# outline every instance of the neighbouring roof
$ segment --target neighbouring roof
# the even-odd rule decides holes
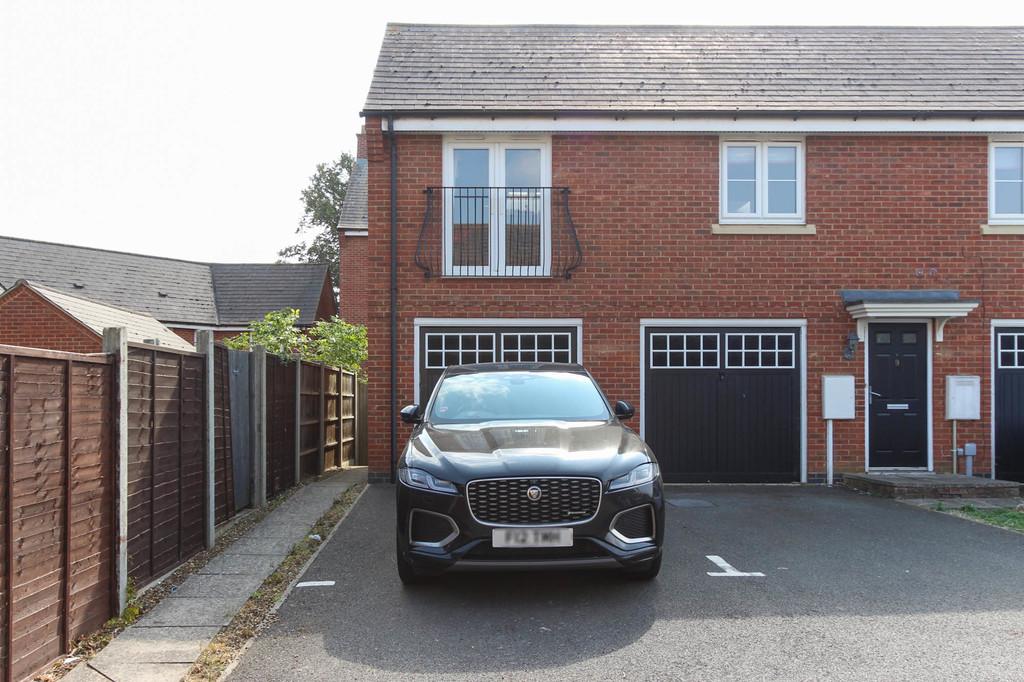
[[[151,315],[162,322],[205,326],[242,325],[261,317],[267,312],[287,307],[301,310],[300,325],[313,324],[323,288],[328,279],[328,266],[320,264],[210,264],[0,236],[0,291],[23,279],[58,291],[108,305]]]
[[[213,285],[220,325],[244,325],[256,319],[261,319],[267,312],[287,308],[298,308],[300,312],[299,325],[311,325],[315,323],[320,300],[328,273],[327,265],[303,263],[285,263],[281,264],[212,264]]]
[[[368,172],[368,163],[366,159],[357,159],[355,166],[348,182],[345,199],[341,210],[338,227],[339,230],[368,230],[368,196],[367,192]]]
[[[194,351],[194,347],[152,316],[129,311],[51,289],[32,282],[21,280],[17,284],[21,284],[37,293],[97,334],[102,336],[104,329],[111,327],[126,327],[128,342],[139,343],[148,343],[179,350]]]
[[[560,111],[616,111],[702,113],[759,112],[1024,112],[1024,27],[809,27],[458,25],[388,24],[364,112],[407,111],[493,112]]]

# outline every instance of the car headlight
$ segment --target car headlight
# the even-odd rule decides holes
[[[410,487],[444,493],[453,494],[457,494],[457,489],[453,482],[436,478],[427,472],[420,469],[412,468],[399,468],[399,478],[401,482]]]
[[[628,473],[612,480],[609,484],[608,488],[609,492],[634,487],[652,482],[659,474],[659,469],[657,464],[653,462],[649,462],[638,466]]]

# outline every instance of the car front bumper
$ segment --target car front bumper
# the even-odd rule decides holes
[[[471,515],[465,494],[448,495],[411,488],[401,483],[397,484],[397,511],[398,551],[421,572],[434,574],[449,571],[528,570],[545,570],[605,568],[641,568],[660,556],[663,536],[664,510],[660,480],[637,487],[604,494],[597,515],[584,522],[563,525],[573,529],[573,546],[568,548],[534,549],[493,548],[491,541],[492,531],[498,526],[480,523]],[[451,517],[458,529],[457,534],[441,546],[427,546],[410,542],[410,516],[414,508]],[[617,513],[644,505],[652,505],[654,512],[655,533],[652,541],[626,542],[611,532],[611,524]]]

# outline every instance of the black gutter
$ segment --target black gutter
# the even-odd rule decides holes
[[[388,127],[387,136],[389,141],[390,161],[390,389],[389,410],[390,432],[390,480],[394,484],[396,473],[397,439],[396,411],[397,389],[397,306],[398,294],[397,271],[397,146],[394,127],[394,115],[387,114]]]

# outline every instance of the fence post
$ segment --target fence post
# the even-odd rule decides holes
[[[326,386],[325,388],[326,375],[325,366],[321,364],[319,367],[319,384],[318,407],[318,441],[319,463],[319,473],[323,474],[326,468],[325,456],[326,426]]]
[[[303,363],[300,355],[296,354],[292,356],[296,364],[295,377],[295,394],[294,417],[295,421],[294,438],[294,484],[297,485],[301,482],[301,435],[302,429],[301,418],[302,414],[301,410],[302,396],[302,379]]]
[[[214,417],[215,400],[214,385],[214,339],[212,330],[198,330],[196,337],[196,350],[204,355],[204,434],[205,456],[205,531],[204,535],[206,549],[212,548],[215,543],[215,479],[216,475],[215,462],[215,435],[216,423]]]
[[[251,364],[251,377],[250,388],[252,392],[251,406],[253,431],[253,476],[254,486],[253,503],[256,508],[261,509],[267,506],[267,439],[266,424],[267,400],[266,381],[267,355],[265,347],[257,346],[252,347]]]
[[[114,558],[118,614],[122,613],[127,606],[128,560],[128,379],[127,334],[126,328],[104,328],[103,339],[103,352],[114,355],[113,376],[113,386],[115,410],[115,433],[114,437],[116,478],[115,503],[115,527]]]

